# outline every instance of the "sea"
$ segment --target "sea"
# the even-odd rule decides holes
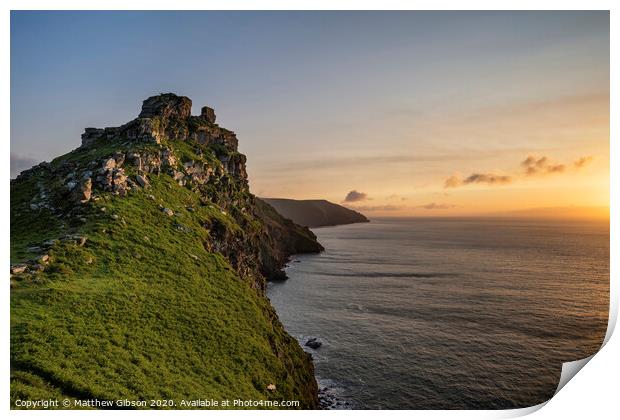
[[[529,407],[552,398],[557,387],[563,363],[592,355],[600,348],[607,329],[610,279],[609,221],[558,221],[538,220],[413,218],[409,219],[375,219],[370,222],[312,229],[326,250],[319,254],[295,255],[286,269],[288,281],[268,284],[268,296],[286,329],[312,355],[323,408],[381,409],[497,409]],[[314,337],[323,344],[315,350],[304,345]]]

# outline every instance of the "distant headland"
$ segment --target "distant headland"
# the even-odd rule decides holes
[[[368,218],[362,214],[326,200],[299,200],[279,198],[260,198],[276,209],[280,214],[301,226],[312,227],[330,226],[346,224],[369,222]]]

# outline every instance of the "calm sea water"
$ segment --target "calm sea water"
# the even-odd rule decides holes
[[[359,409],[429,409],[516,408],[534,405],[549,399],[557,387],[562,363],[591,355],[599,348],[606,332],[609,296],[609,226],[607,222],[546,222],[469,219],[383,219],[369,223],[313,229],[326,249],[322,254],[296,256],[287,270],[289,281],[269,285],[268,294],[287,330],[303,344],[310,337],[316,337],[324,344],[317,350],[305,349],[313,355],[319,386],[328,387],[328,394]]]

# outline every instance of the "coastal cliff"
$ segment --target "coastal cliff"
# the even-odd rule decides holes
[[[216,124],[215,110],[204,106],[199,116],[191,116],[191,99],[173,94],[163,94],[146,99],[138,117],[119,127],[85,129],[80,147],[47,163],[41,163],[11,181],[11,401],[48,398],[163,400],[184,401],[236,399],[274,401],[299,400],[299,408],[317,408],[317,388],[310,356],[287,334],[265,295],[266,280],[286,277],[281,269],[291,254],[322,251],[312,231],[285,218],[249,192],[244,154],[239,153],[236,134]]]
[[[260,198],[264,201],[275,208],[278,213],[291,220],[295,223],[303,226],[312,227],[330,226],[346,224],[370,222],[363,214],[325,200],[299,200],[276,198]]]

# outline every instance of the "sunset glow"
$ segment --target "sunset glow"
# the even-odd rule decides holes
[[[593,12],[374,13],[258,13],[242,16],[236,13],[146,14],[126,12],[109,17],[114,23],[94,32],[93,16],[83,13],[77,21],[70,14],[48,15],[40,26],[32,14],[27,25],[16,25],[15,40],[37,40],[36,45],[13,45],[13,69],[35,69],[45,60],[48,77],[40,78],[31,71],[16,71],[12,83],[12,161],[16,171],[78,145],[83,126],[112,126],[138,111],[125,105],[166,89],[182,94],[191,91],[196,114],[203,103],[218,109],[218,123],[234,122],[242,153],[247,155],[251,190],[257,196],[305,199],[325,199],[357,209],[370,216],[446,216],[479,215],[536,208],[600,208],[580,211],[601,213],[600,207],[609,207],[609,14]],[[140,58],[115,50],[116,60],[102,61],[87,45],[117,40],[142,46]],[[127,85],[115,65],[119,63],[139,76]],[[137,30],[134,24],[162,28],[157,34]],[[528,157],[541,161],[539,168],[522,165]],[[351,190],[364,194],[355,201],[344,201]],[[99,89],[101,77],[118,89]],[[213,37],[225,41],[207,46],[202,41]],[[41,124],[34,128],[29,120],[36,114]],[[51,76],[56,81],[53,87],[46,82]],[[209,54],[194,54],[206,48]]]

